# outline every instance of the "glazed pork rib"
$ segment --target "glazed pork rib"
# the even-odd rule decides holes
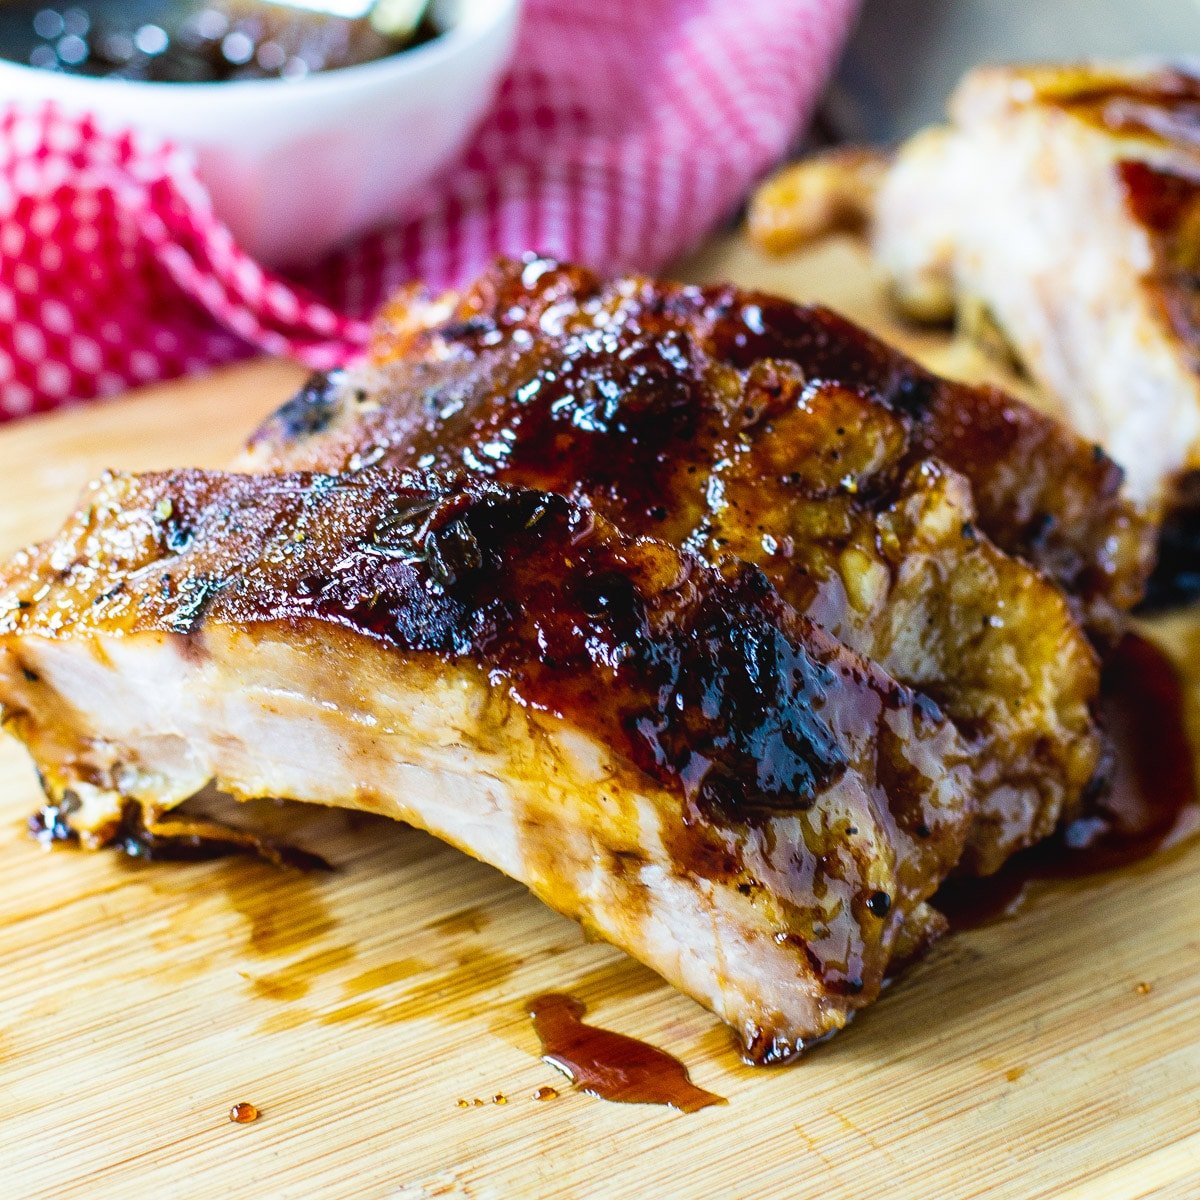
[[[941,926],[926,901],[960,857],[972,814],[972,753],[932,701],[904,687],[785,606],[760,570],[729,560],[718,568],[661,541],[627,537],[590,508],[549,493],[445,476],[371,468],[339,476],[299,474],[257,477],[191,471],[100,479],[56,539],[14,558],[0,584],[0,693],[6,725],[34,752],[52,808],[47,823],[98,845],[113,836],[134,804],[150,827],[210,781],[238,797],[277,796],[380,812],[421,826],[526,883],[539,897],[649,964],[732,1024],[753,1061],[784,1059],[839,1026],[877,993],[890,963],[914,954]]]
[[[176,807],[211,783],[239,798],[270,796],[377,811],[424,827],[525,882],[538,896],[646,962],[732,1024],[753,1061],[782,1060],[840,1026],[945,925],[928,900],[954,870],[991,871],[1075,811],[1099,764],[1097,656],[1140,591],[1148,558],[1146,527],[1121,494],[1121,472],[1101,452],[1000,393],[941,382],[834,314],[728,288],[686,288],[635,278],[606,281],[580,269],[532,257],[498,265],[462,294],[407,293],[385,312],[369,364],[315,381],[259,431],[233,473],[185,472],[100,479],[56,539],[15,557],[0,577],[0,697],[6,725],[31,747],[47,791],[46,830],[101,846],[131,827],[169,838]]]
[[[999,393],[946,384],[829,312],[730,289],[680,288],[635,278],[607,282],[577,268],[533,259],[500,264],[461,296],[407,297],[385,314],[369,368],[312,384],[259,431],[239,465],[247,469],[351,470],[367,462],[458,471],[566,494],[591,504],[626,531],[689,547],[714,564],[728,554],[761,567],[789,604],[903,682],[935,698],[975,747],[979,803],[963,866],[988,873],[1071,814],[1096,770],[1099,748],[1089,709],[1097,686],[1095,657],[1062,595],[1042,573],[993,545],[989,532],[1071,589],[1075,608],[1106,633],[1141,589],[1145,530],[1119,495],[1119,471],[1091,448]]]

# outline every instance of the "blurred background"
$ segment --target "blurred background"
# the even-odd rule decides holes
[[[417,278],[434,288],[460,284],[497,255],[538,251],[612,270],[663,270],[735,220],[758,182],[800,149],[840,142],[896,142],[940,116],[958,78],[977,62],[1177,54],[1200,46],[1199,0],[557,0],[0,0],[0,421],[187,374],[256,354],[291,356],[319,370],[360,353],[373,311],[394,288]]]
[[[821,108],[820,123],[825,140],[892,141],[942,117],[947,97],[964,71],[981,62],[1088,57],[1123,57],[1174,53],[1185,47],[1200,52],[1200,4],[1195,0],[933,0],[867,0]]]

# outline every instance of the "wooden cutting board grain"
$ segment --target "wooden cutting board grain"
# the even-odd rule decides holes
[[[606,1197],[965,1199],[1199,1197],[1200,1182],[1200,845],[1185,846],[1115,876],[1046,887],[1017,919],[946,939],[848,1031],[791,1069],[744,1068],[714,1018],[615,950],[595,944],[500,875],[415,831],[379,820],[260,804],[248,816],[331,858],[337,873],[317,878],[242,861],[131,866],[108,854],[46,853],[24,834],[23,820],[39,801],[32,769],[20,746],[0,741],[0,1197],[82,1198],[209,1197],[431,1198]],[[302,375],[291,365],[260,363],[0,431],[0,552],[51,532],[86,479],[106,466],[217,465]],[[595,1022],[648,1040],[682,1057],[697,1083],[728,1097],[728,1105],[685,1116],[666,1109],[608,1104],[574,1092],[542,1062],[522,1002],[549,988],[583,998]],[[686,267],[695,276],[725,275],[802,297],[823,296],[874,324],[886,324],[875,279],[848,243],[781,263],[766,263],[734,238]],[[913,346],[950,370],[977,374],[980,364],[964,349],[920,337]],[[1186,667],[1200,641],[1184,617],[1153,630]],[[262,1110],[256,1124],[231,1125],[227,1113],[240,1100]],[[562,1093],[549,1103],[530,1098],[546,1084]]]

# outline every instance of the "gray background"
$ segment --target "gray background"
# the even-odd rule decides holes
[[[859,22],[821,111],[827,137],[856,141],[892,141],[942,117],[946,99],[960,75],[977,63],[1099,56],[1118,57],[1150,54],[1174,57],[1200,54],[1200,0],[866,0]]]

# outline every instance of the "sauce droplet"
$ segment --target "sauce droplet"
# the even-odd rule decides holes
[[[724,1098],[694,1086],[684,1065],[671,1055],[634,1038],[583,1023],[586,1005],[571,996],[549,992],[529,1002],[528,1010],[542,1045],[544,1061],[563,1072],[577,1087],[590,1094],[610,1101],[667,1105],[688,1113],[707,1106],[726,1103]]]
[[[933,901],[956,929],[970,928],[1015,914],[1033,881],[1080,878],[1129,865],[1180,841],[1200,827],[1194,759],[1185,724],[1183,689],[1172,662],[1152,641],[1128,633],[1105,662],[1102,689],[1103,726],[1113,741],[1114,761],[1111,788],[1096,798],[1085,813],[1044,842],[1015,856],[995,875],[985,878],[953,878],[941,886]]]
[[[541,1086],[532,1094],[532,1098],[536,1101],[549,1101],[559,1098],[559,1092],[555,1088],[548,1086]]]
[[[239,1102],[232,1106],[229,1113],[229,1118],[231,1122],[239,1124],[248,1124],[257,1120],[260,1114],[256,1106],[247,1102]]]
[[[1138,995],[1148,995],[1152,990],[1152,986],[1150,983],[1142,981],[1137,984],[1135,990]]]

